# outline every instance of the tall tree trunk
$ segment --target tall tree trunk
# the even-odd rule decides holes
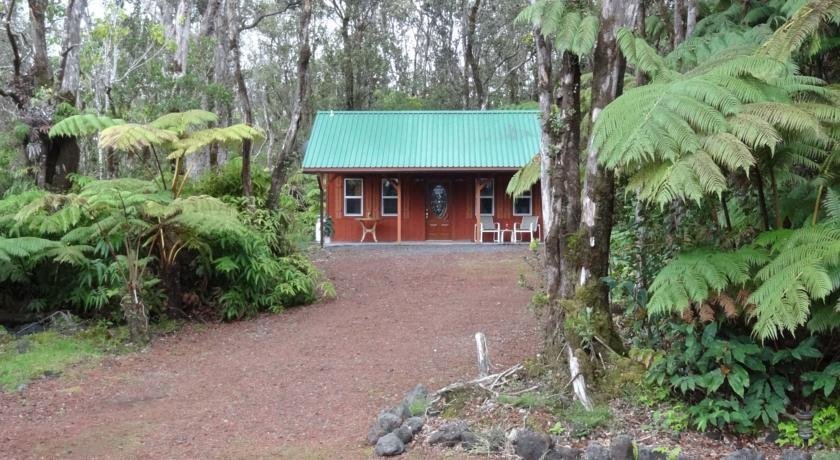
[[[187,70],[187,63],[189,47],[189,30],[191,21],[190,16],[191,4],[189,0],[179,0],[175,15],[175,21],[174,25],[175,29],[174,39],[176,46],[173,62],[173,69],[176,75],[184,75]]]
[[[581,253],[580,284],[575,297],[582,303],[577,307],[589,309],[593,330],[614,350],[623,350],[623,345],[614,328],[610,311],[608,287],[600,280],[609,274],[610,239],[613,222],[614,192],[614,173],[598,164],[598,149],[591,140],[587,150],[585,175],[582,198],[580,247]],[[592,97],[591,123],[595,123],[600,111],[621,94],[625,66],[625,62],[619,51],[616,40],[616,33],[619,28],[632,26],[635,22],[638,11],[639,0],[626,1],[612,0],[603,0],[601,4],[600,27],[593,58]]]
[[[470,5],[466,12],[465,49],[465,80],[467,80],[467,100],[469,106],[469,81],[470,77],[466,76],[471,74],[472,81],[478,107],[484,109],[483,105],[485,100],[485,92],[482,79],[481,78],[478,59],[475,54],[476,26],[478,12],[481,4],[481,0],[474,0]],[[468,65],[469,71],[467,69]]]
[[[674,0],[673,21],[673,48],[677,48],[684,40],[686,31],[685,27],[684,12],[684,0]]]
[[[253,110],[241,65],[241,53],[239,41],[240,30],[239,19],[236,9],[238,4],[234,1],[228,0],[226,8],[227,21],[229,25],[228,34],[228,47],[231,53],[233,73],[244,122],[252,127],[254,123]],[[253,196],[251,171],[252,141],[244,140],[242,146],[242,159],[241,178],[243,190],[243,196],[249,198]]]
[[[52,77],[49,64],[47,50],[47,43],[45,19],[48,2],[47,0],[29,0],[30,17],[32,33],[31,38],[33,57],[32,66],[29,75],[36,88],[52,86]]]
[[[70,0],[66,13],[64,33],[64,44],[62,54],[62,61],[59,78],[60,85],[58,94],[62,99],[76,106],[79,91],[80,69],[80,61],[79,63],[81,41],[80,36],[81,21],[87,6],[87,0]]]
[[[770,220],[765,197],[764,187],[764,183],[760,167],[756,164],[755,173],[755,184],[757,193],[757,197],[764,230],[769,230],[770,226]]]
[[[289,170],[294,161],[293,154],[302,119],[304,106],[307,100],[309,84],[309,66],[311,57],[310,38],[310,25],[312,13],[312,0],[303,0],[300,15],[298,40],[300,45],[297,66],[297,86],[293,111],[290,119],[290,123],[279,154],[273,170],[271,184],[267,200],[267,208],[274,211],[279,203],[280,192],[285,182]]]
[[[698,7],[697,0],[687,0],[686,7],[686,19],[685,38],[690,37],[693,32],[697,22],[698,11]]]
[[[352,4],[348,2],[343,10],[339,9],[335,2],[333,2],[334,7],[337,11],[341,11],[340,15],[341,25],[340,32],[342,39],[342,73],[344,81],[344,101],[345,109],[352,110],[355,108],[355,82],[353,56],[354,48],[351,38],[350,29],[351,14],[354,9]]]

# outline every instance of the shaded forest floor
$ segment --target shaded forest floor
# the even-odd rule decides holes
[[[338,297],[334,300],[237,323],[188,326],[176,334],[157,339],[147,351],[80,364],[57,378],[40,379],[21,392],[0,393],[0,458],[66,457],[73,458],[243,458],[266,457],[297,458],[366,458],[373,452],[363,442],[368,425],[379,409],[397,402],[405,391],[420,382],[433,389],[476,374],[473,333],[485,331],[494,365],[501,369],[537,352],[535,321],[526,306],[531,292],[517,287],[517,278],[530,270],[524,261],[525,246],[470,246],[348,247],[316,252],[316,262],[335,283]]]

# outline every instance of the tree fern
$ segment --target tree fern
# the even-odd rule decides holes
[[[804,42],[815,33],[824,22],[840,22],[840,0],[810,0],[799,8],[787,22],[775,32],[772,36],[760,49],[761,53],[779,61],[787,61],[793,52],[801,47]]]
[[[694,302],[703,302],[730,288],[746,284],[751,278],[751,268],[767,261],[766,252],[750,248],[744,248],[730,252],[721,252],[715,249],[703,248],[681,254],[663,268],[656,276],[650,286],[652,294],[648,303],[648,311],[653,315],[680,311]]]
[[[149,123],[150,127],[172,131],[179,135],[181,135],[191,128],[205,127],[218,122],[218,116],[214,113],[202,110],[195,109],[182,112],[175,112],[164,115]]]
[[[126,123],[120,119],[115,119],[105,116],[90,114],[76,115],[68,117],[53,125],[49,132],[49,138],[61,136],[70,137],[80,137],[89,135],[109,127]]]
[[[127,123],[106,128],[101,131],[99,139],[99,147],[103,149],[113,149],[119,151],[138,154],[148,149],[174,143],[179,139],[175,132],[146,125]]]
[[[541,166],[539,156],[535,156],[534,158],[516,172],[512,177],[507,186],[506,193],[510,196],[518,196],[531,189],[531,187],[539,181],[541,172]]]
[[[246,140],[256,141],[264,139],[265,136],[262,130],[250,126],[245,124],[238,124],[223,128],[212,128],[191,133],[189,136],[178,141],[174,145],[174,150],[169,155],[170,159],[178,158],[184,155],[191,154],[213,144],[218,144],[230,147],[239,145]]]

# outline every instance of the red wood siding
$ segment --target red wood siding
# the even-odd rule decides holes
[[[426,181],[432,178],[439,178],[451,181],[451,195],[449,201],[453,240],[472,241],[475,222],[475,184],[477,178],[493,178],[495,185],[495,209],[494,220],[501,223],[503,228],[512,228],[514,223],[520,221],[522,217],[513,215],[513,199],[504,193],[512,174],[508,172],[492,174],[444,173],[402,174],[326,174],[322,176],[325,184],[326,202],[325,214],[333,218],[334,233],[332,239],[336,242],[360,241],[361,227],[357,216],[344,216],[344,178],[363,178],[363,215],[381,217],[381,182],[383,178],[399,178],[402,185],[402,241],[421,241],[426,239]],[[377,226],[377,239],[383,242],[397,241],[397,216],[382,216]],[[539,185],[532,187],[533,215],[541,216]],[[373,241],[368,235],[367,241]]]

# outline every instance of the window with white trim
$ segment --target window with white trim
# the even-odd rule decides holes
[[[363,216],[363,179],[359,178],[344,178],[344,216]]]
[[[395,182],[390,179],[382,179],[381,194],[381,216],[398,216],[398,191]]]
[[[528,216],[532,215],[532,193],[530,189],[513,198],[513,214],[516,216]]]
[[[482,182],[479,192],[479,215],[491,216],[494,215],[495,206],[494,183],[493,178]]]

